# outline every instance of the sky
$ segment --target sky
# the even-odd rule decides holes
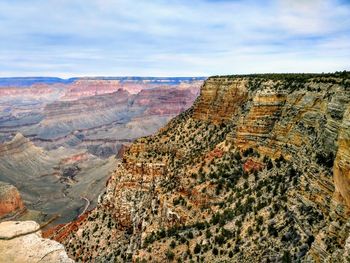
[[[23,76],[56,76],[65,78],[79,76],[204,76],[230,74],[281,72],[329,72],[343,70],[350,70],[350,0],[166,0],[0,0],[0,77]]]

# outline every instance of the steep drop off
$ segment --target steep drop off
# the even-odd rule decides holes
[[[125,153],[123,160],[109,180],[106,189],[99,199],[98,207],[75,222],[58,228],[52,236],[65,244],[69,254],[79,261],[135,261],[156,262],[173,261],[221,262],[226,260],[232,262],[348,262],[350,250],[350,222],[349,218],[350,184],[349,124],[350,80],[349,72],[323,75],[305,75],[301,74],[212,77],[206,81],[194,106],[174,119],[155,135],[138,139]]]
[[[95,207],[98,195],[104,189],[106,181],[116,165],[118,156],[133,140],[153,133],[163,126],[172,118],[190,107],[198,94],[204,78],[177,78],[118,77],[114,78],[83,78],[64,80],[53,78],[0,78],[0,180],[12,184],[19,190],[28,209],[43,212],[43,216],[61,214],[57,224],[71,221],[84,211]],[[39,219],[31,217],[27,219]]]

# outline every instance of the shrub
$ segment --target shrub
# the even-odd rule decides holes
[[[208,229],[207,228],[206,234],[206,238],[209,239],[212,235],[211,231]]]
[[[256,222],[257,220],[257,225],[262,225],[263,221],[263,217],[262,216],[258,216]]]
[[[246,149],[243,153],[243,156],[246,157],[253,154],[254,150],[251,148]]]
[[[267,170],[271,170],[273,168],[273,164],[271,160],[269,159],[267,163]]]
[[[320,165],[322,165],[328,168],[332,168],[333,167],[334,159],[335,158],[333,153],[331,152],[327,154],[321,153],[317,153],[316,156],[316,162]]]
[[[195,254],[199,254],[201,250],[201,248],[199,244],[196,244],[195,249],[194,247],[194,252]]]
[[[247,231],[249,236],[251,236],[253,234],[253,230],[251,226],[249,226],[248,231]]]
[[[171,249],[172,248],[175,248],[176,247],[176,243],[173,239],[170,244]]]
[[[171,250],[167,250],[166,253],[166,258],[171,261],[174,260],[175,255]]]
[[[224,244],[225,240],[225,237],[222,235],[217,235],[219,236],[215,236],[215,243],[219,244],[220,245]]]
[[[284,253],[281,259],[282,263],[292,263],[292,261],[291,256],[289,251],[284,251]]]
[[[187,235],[187,236],[189,239],[193,239],[194,236],[193,235],[192,231],[189,231]]]
[[[234,252],[230,251],[228,256],[230,257],[228,258],[232,258],[233,257],[233,253]]]
[[[271,225],[268,225],[268,233],[272,236],[273,236],[277,237],[278,235],[278,233],[276,229],[273,225],[269,224]]]

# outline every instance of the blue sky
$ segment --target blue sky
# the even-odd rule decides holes
[[[61,77],[82,76],[204,76],[220,74],[255,73],[266,72],[325,72],[350,69],[350,0],[176,0],[1,0],[0,5],[0,76],[57,76]]]

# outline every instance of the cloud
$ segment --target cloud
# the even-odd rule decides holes
[[[41,0],[5,0],[0,2],[0,33],[2,37],[0,44],[0,76],[50,75],[67,76],[88,75],[150,75],[169,76],[226,74],[258,72],[307,71],[311,72],[349,69],[350,53],[350,6],[348,1],[332,0],[270,0],[266,1],[250,0],[195,0],[191,1],[181,0],[133,0],[53,0],[49,1]]]

